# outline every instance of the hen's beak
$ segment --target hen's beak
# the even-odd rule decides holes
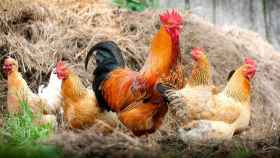
[[[182,24],[177,27],[181,30],[183,29],[183,25]]]
[[[4,64],[2,68],[3,68],[3,71],[7,74],[11,71],[12,67],[9,65]]]
[[[11,66],[6,64],[3,65],[3,70],[6,70],[11,68]]]

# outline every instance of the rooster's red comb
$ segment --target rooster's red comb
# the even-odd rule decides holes
[[[183,19],[181,15],[180,15],[178,11],[174,10],[170,10],[172,11],[167,11],[161,14],[160,15],[160,21],[164,24],[170,24],[181,25],[183,23]]]
[[[246,57],[244,61],[244,63],[252,66],[256,67],[256,62],[252,59],[248,57]]]

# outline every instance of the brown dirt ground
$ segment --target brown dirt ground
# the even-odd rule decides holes
[[[218,85],[225,85],[227,74],[233,69],[237,68],[246,56],[254,58],[257,62],[258,68],[257,73],[252,85],[252,115],[249,129],[235,136],[232,141],[216,145],[201,145],[185,144],[177,138],[175,125],[176,119],[170,113],[166,117],[165,124],[154,134],[147,137],[135,138],[122,126],[111,135],[101,136],[94,132],[94,127],[84,131],[75,132],[61,129],[56,133],[50,141],[62,147],[65,153],[65,157],[94,157],[138,157],[223,157],[231,155],[239,148],[247,148],[254,152],[253,157],[258,157],[280,155],[279,136],[278,132],[279,126],[280,98],[279,94],[280,90],[280,54],[269,44],[253,32],[232,27],[223,27],[215,26],[192,14],[187,11],[182,11],[185,20],[183,33],[181,35],[181,47],[187,77],[190,72],[191,62],[189,52],[192,47],[201,47],[205,49],[212,65],[214,82]],[[83,65],[86,52],[96,43],[105,40],[113,40],[117,42],[123,51],[127,63],[130,68],[137,70],[142,66],[147,55],[150,42],[153,35],[159,28],[159,11],[146,11],[141,13],[131,12],[119,9],[101,0],[71,0],[65,1],[51,0],[47,3],[42,0],[12,0],[1,0],[0,5],[0,61],[9,52],[19,60],[21,71],[31,87],[35,92],[38,85],[47,81],[47,77],[55,63],[59,59],[64,58],[80,76],[86,85],[90,85],[92,77],[91,72],[85,72]],[[4,77],[1,73],[0,78],[0,99],[1,111],[5,112],[6,87]],[[90,70],[94,69],[94,62]]]

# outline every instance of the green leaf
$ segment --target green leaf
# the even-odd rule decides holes
[[[253,156],[254,154],[255,153],[251,150],[245,147],[240,147],[240,146],[238,147],[229,154],[229,158],[249,158]]]
[[[145,10],[145,6],[142,4],[134,2],[135,3],[130,2],[132,3],[128,3],[128,8],[133,11],[144,11]]]
[[[155,8],[159,6],[159,0],[112,0],[113,4],[114,4],[122,8],[127,8],[128,10],[135,11],[143,11],[147,8]]]
[[[32,158],[36,157],[45,158],[56,158],[60,157],[61,153],[57,147],[52,145],[44,145],[37,142],[48,138],[53,131],[53,127],[51,124],[41,125],[37,125],[33,124],[33,120],[42,116],[38,115],[33,115],[32,111],[28,105],[27,101],[22,101],[20,102],[22,113],[18,114],[9,114],[5,116],[5,123],[3,127],[4,128],[0,128],[0,157],[13,157]]]

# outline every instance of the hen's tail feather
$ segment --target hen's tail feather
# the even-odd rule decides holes
[[[169,85],[165,85],[160,83],[161,84],[157,84],[156,88],[164,99],[170,106],[171,104],[170,108],[171,112],[179,119],[182,121],[184,121],[187,116],[187,111],[186,109],[187,107],[185,103],[184,98],[175,88]]]
[[[227,81],[229,81],[235,72],[235,70],[233,70],[229,72],[227,79]]]
[[[157,84],[156,88],[161,95],[165,100],[165,101],[174,106],[184,106],[184,100],[182,95],[177,91],[179,90],[177,90],[171,85],[165,85],[160,83],[158,84]]]
[[[174,89],[172,88],[174,87],[164,84],[160,83],[156,85],[156,89],[158,90],[160,94],[164,96],[168,90]]]
[[[170,103],[173,99],[174,98],[170,98],[170,95],[174,89],[175,88],[171,85],[168,85],[160,83],[156,85],[156,88],[157,90],[165,100],[166,102]]]
[[[43,90],[45,87],[45,85],[40,85],[38,89],[38,95],[41,96],[42,96],[43,92]]]
[[[102,95],[102,90],[99,88],[102,83],[107,77],[109,73],[117,68],[124,68],[125,66],[125,62],[120,49],[115,42],[111,41],[106,41],[98,43],[96,45],[91,48],[87,55],[85,62],[85,67],[87,70],[87,66],[90,58],[96,50],[96,58],[95,56],[96,62],[96,67],[94,71],[94,77],[95,75],[94,82],[92,86],[92,87],[94,91],[98,102],[101,108],[105,110],[111,110],[109,106],[107,104]]]

